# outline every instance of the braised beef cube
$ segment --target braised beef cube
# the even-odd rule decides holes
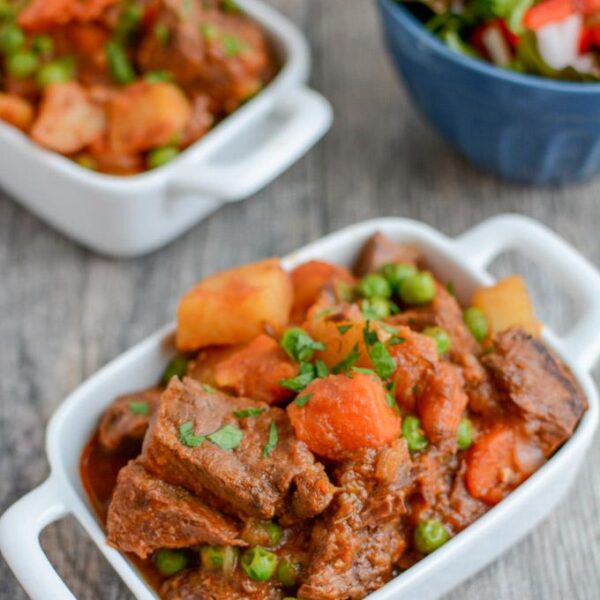
[[[140,41],[135,60],[142,71],[165,70],[172,74],[175,81],[189,93],[206,93],[211,99],[211,110],[217,113],[229,113],[257,92],[271,79],[274,73],[274,62],[267,38],[260,26],[239,12],[226,12],[200,2],[191,3],[184,1],[160,0],[156,25],[161,25],[168,32],[168,40],[162,39],[155,34],[155,28],[149,28]]]
[[[285,412],[248,399],[230,397],[187,378],[183,382],[173,379],[163,395],[161,405],[145,439],[141,460],[148,469],[165,480],[200,494],[207,489],[229,506],[234,514],[267,519],[285,515],[289,519],[314,517],[328,506],[334,490],[321,464],[317,463],[305,444],[297,440]],[[227,449],[215,433],[227,426],[242,431],[237,447]],[[273,423],[279,438],[270,451],[266,449]],[[250,409],[263,409],[259,415],[236,417],[233,413]],[[193,428],[191,440],[182,435],[182,427]]]
[[[238,571],[233,576],[224,578],[221,573],[210,573],[198,569],[186,571],[168,579],[161,588],[161,597],[167,600],[281,600],[284,596],[283,592],[268,582],[257,582],[250,579]]]
[[[518,408],[532,430],[538,433],[544,452],[548,455],[570,436],[587,407],[586,398],[569,369],[540,341],[532,337],[520,329],[512,328],[499,334],[494,341],[494,351],[482,358],[483,364],[490,370],[494,382]]]
[[[203,543],[218,545],[246,545],[239,537],[240,525],[233,519],[223,515],[183,488],[166,483],[147,472],[137,460],[131,462],[120,471],[108,514],[107,522],[108,540],[110,544],[122,551],[135,553],[143,559],[158,548],[183,548]]]
[[[116,399],[108,408],[102,416],[99,431],[99,440],[101,445],[105,450],[112,451],[116,450],[128,442],[141,442],[146,432],[151,417],[158,407],[162,390],[158,388],[152,388],[142,391],[124,395]]]
[[[371,237],[364,245],[355,263],[354,272],[357,276],[362,276],[372,272],[376,272],[384,265],[388,263],[402,263],[415,264],[419,257],[419,251],[411,246],[400,244],[393,241],[383,234],[379,232]]]
[[[404,495],[410,487],[410,459],[405,440],[399,440],[391,446],[381,451],[370,450],[359,453],[354,460],[341,465],[335,472],[334,477],[341,490],[326,513],[318,518],[313,529],[310,550],[311,559],[306,576],[297,593],[298,598],[310,600],[317,598],[321,600],[360,599],[382,586],[392,578],[394,566],[406,548],[406,541],[400,527],[400,519],[405,512]]]

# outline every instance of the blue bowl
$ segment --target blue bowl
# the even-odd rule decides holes
[[[378,0],[387,43],[391,54],[417,106],[438,132],[476,166],[510,180],[523,183],[554,184],[583,180],[600,172],[600,84],[563,82],[515,73],[454,52],[430,32],[403,6],[391,0]]]

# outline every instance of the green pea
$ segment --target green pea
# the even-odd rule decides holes
[[[105,52],[109,70],[113,79],[120,84],[127,84],[133,82],[136,76],[133,67],[125,49],[117,42],[113,40],[107,43],[105,47]]]
[[[39,54],[43,56],[48,56],[52,54],[54,49],[54,42],[51,36],[45,35],[39,35],[34,38],[32,44],[32,48]]]
[[[437,351],[440,356],[447,354],[451,347],[451,339],[447,331],[439,327],[433,326],[425,328],[422,332],[423,334],[435,340],[437,348]]]
[[[475,307],[472,307],[465,310],[463,314],[463,320],[465,324],[477,341],[481,342],[488,336],[489,328],[487,318],[482,310]]]
[[[283,533],[281,526],[271,521],[254,521],[248,523],[243,532],[242,537],[247,544],[258,546],[265,546],[271,548],[276,547],[281,540]]]
[[[287,556],[281,559],[277,568],[277,578],[284,587],[291,587],[296,585],[301,569],[300,564],[293,557]]]
[[[277,564],[277,555],[261,547],[257,546],[246,550],[243,554],[241,560],[241,566],[245,573],[252,579],[256,581],[266,581],[270,579],[276,570]]]
[[[474,430],[473,425],[470,419],[464,416],[460,421],[457,431],[457,445],[460,450],[466,450],[472,445],[474,436]]]
[[[154,555],[154,559],[156,566],[161,574],[164,576],[170,576],[184,569],[188,564],[188,558],[186,554],[181,551],[165,549],[161,549]]]
[[[415,274],[416,274],[417,270],[415,266],[407,263],[387,263],[380,269],[380,273],[385,277],[393,289],[394,293],[399,294],[404,281]]]
[[[179,379],[183,379],[187,372],[187,368],[189,360],[186,356],[182,355],[177,355],[169,362],[162,376],[161,380],[164,385],[167,385],[174,376],[178,377]]]
[[[237,548],[229,546],[215,546],[205,545],[200,550],[200,556],[203,569],[210,572],[220,571],[229,576],[235,569],[239,553]]]
[[[73,70],[72,65],[64,61],[52,61],[43,65],[38,71],[36,77],[36,81],[41,88],[54,83],[62,83],[70,81],[73,77]]]
[[[368,299],[376,297],[383,298],[390,298],[392,294],[392,289],[387,279],[382,275],[374,273],[367,275],[361,279],[357,286],[357,291],[360,296]]]
[[[402,424],[402,433],[407,442],[408,447],[410,451],[415,452],[421,451],[427,448],[428,444],[428,441],[422,428],[420,419],[412,415],[404,417]]]
[[[178,148],[174,146],[164,146],[162,147],[156,148],[150,151],[147,156],[147,161],[148,167],[152,169],[157,168],[166,164],[178,156],[180,152]]]
[[[18,51],[23,45],[25,41],[25,35],[22,29],[13,23],[7,23],[0,30],[0,50],[3,54],[8,55]]]
[[[369,298],[371,299],[366,299],[361,302],[361,311],[367,318],[377,320],[383,320],[389,317],[391,312],[391,306],[389,301],[384,298]]]
[[[450,536],[443,524],[436,520],[430,519],[419,523],[415,529],[413,541],[416,549],[423,554],[429,554],[437,549],[447,542]]]
[[[28,51],[20,51],[11,55],[6,58],[6,68],[9,74],[18,79],[25,79],[33,75],[38,67],[39,61],[37,56],[35,53]]]
[[[400,290],[399,295],[403,302],[409,305],[421,305],[432,301],[436,295],[436,286],[433,277],[427,272],[419,272],[404,280]]]

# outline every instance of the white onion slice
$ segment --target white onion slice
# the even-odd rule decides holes
[[[512,58],[509,46],[502,32],[498,26],[494,25],[489,27],[483,32],[481,40],[487,51],[493,63],[504,68],[510,64]]]
[[[574,14],[561,21],[556,23],[552,23],[541,28],[537,32],[538,49],[543,60],[552,68],[559,70],[575,64],[577,58],[579,53],[579,44],[583,22],[583,17],[579,14]]]

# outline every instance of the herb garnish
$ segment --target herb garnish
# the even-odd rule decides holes
[[[277,444],[278,440],[278,432],[276,424],[273,420],[270,425],[269,430],[268,439],[266,444],[263,449],[263,456],[268,457],[274,449]]]
[[[300,365],[300,369],[299,374],[292,378],[281,380],[280,385],[285,388],[297,392],[301,391],[316,378],[315,366],[309,363],[303,362]]]
[[[322,378],[327,377],[329,374],[329,369],[323,360],[319,359],[315,361],[315,369],[317,377]]]
[[[179,438],[180,442],[187,446],[192,448],[197,447],[206,439],[206,436],[202,436],[194,434],[194,425],[193,421],[188,421],[180,425],[179,432]]]
[[[254,417],[258,416],[263,413],[267,409],[261,408],[249,407],[251,408],[244,409],[237,411],[233,412],[234,416],[238,418],[247,418]]]
[[[374,369],[379,376],[384,380],[388,379],[394,372],[396,368],[396,363],[383,343],[378,341],[369,350],[369,356],[374,365]]]
[[[211,434],[206,436],[208,440],[222,449],[227,450],[235,449],[240,445],[243,438],[243,433],[239,428],[232,424],[228,424]]]
[[[341,335],[343,335],[349,331],[354,326],[351,324],[346,324],[342,325],[336,326]]]
[[[293,402],[293,404],[298,405],[296,406],[302,407],[306,405],[309,401],[312,398],[313,394],[306,394],[301,396],[297,396]]]
[[[350,370],[360,357],[359,345],[357,342],[355,345],[345,358],[332,367],[332,371],[334,374],[345,373],[347,376]]]
[[[367,348],[373,345],[378,342],[378,337],[376,332],[370,329],[370,322],[368,319],[363,330],[363,337],[365,344]]]
[[[388,340],[387,344],[390,346],[398,345],[403,343],[406,342],[406,338],[401,337],[394,335]]]
[[[316,351],[325,350],[325,345],[321,342],[316,341],[305,331],[302,328],[294,327],[287,330],[283,335],[281,341],[281,346],[288,355],[294,360],[300,362],[305,362],[310,361]]]
[[[352,371],[356,372],[357,373],[371,375],[377,376],[377,374],[373,369],[358,367],[352,367]]]
[[[133,401],[128,404],[130,412],[137,415],[148,415],[150,412],[150,408],[148,402],[142,401],[137,402]]]

